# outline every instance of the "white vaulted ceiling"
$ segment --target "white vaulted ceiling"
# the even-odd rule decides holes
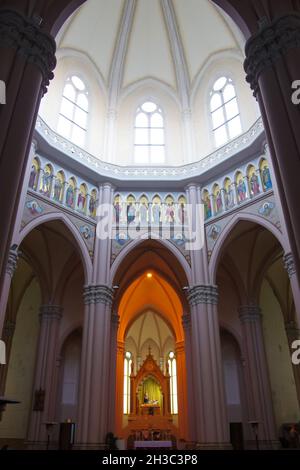
[[[151,78],[161,81],[179,93],[179,100],[187,93],[196,76],[211,56],[222,51],[235,50],[241,51],[241,40],[238,30],[226,16],[209,0],[88,0],[72,16],[60,32],[57,39],[59,49],[74,51],[87,55],[99,71],[108,90],[113,93],[112,88],[117,87],[117,93],[127,86],[144,79]]]

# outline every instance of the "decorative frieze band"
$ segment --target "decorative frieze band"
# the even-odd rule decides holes
[[[6,273],[12,278],[15,272],[17,267],[18,257],[18,249],[17,245],[15,245],[10,249],[9,254],[6,269]]]
[[[268,67],[270,67],[291,48],[300,47],[300,15],[296,13],[280,17],[269,23],[267,18],[261,24],[260,31],[249,39],[245,46],[246,58],[244,66],[247,75],[246,79],[250,84],[255,96],[257,95],[258,87],[258,81],[261,73]]]
[[[284,266],[290,278],[295,274],[296,274],[296,270],[295,265],[294,258],[292,253],[286,253],[283,258]]]
[[[187,298],[191,307],[199,304],[207,304],[218,305],[218,287],[210,285],[199,285],[191,287],[187,290]]]
[[[29,18],[14,10],[2,9],[0,12],[0,42],[1,46],[11,47],[17,49],[17,54],[21,56],[29,63],[36,65],[42,73],[43,78],[42,85],[43,93],[45,93],[50,82],[54,76],[53,71],[56,65],[56,57],[55,59],[56,45],[54,39],[47,33],[41,30],[38,19],[34,18]]]
[[[248,305],[245,305],[240,307],[238,310],[240,321],[243,323],[260,321],[262,317],[261,308],[257,305],[252,304]]]
[[[96,304],[100,303],[111,306],[112,305],[114,292],[113,289],[107,286],[103,285],[89,285],[91,286],[86,286],[84,289],[83,298],[84,296],[84,302],[86,305],[91,304]]]
[[[40,311],[39,315],[41,320],[54,319],[60,320],[62,318],[63,308],[63,307],[56,305],[43,305],[40,307]]]

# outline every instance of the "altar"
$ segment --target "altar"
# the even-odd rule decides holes
[[[149,416],[159,415],[161,414],[160,409],[160,405],[158,404],[154,404],[148,403],[146,404],[144,403],[140,405],[140,414],[143,415],[151,415]]]

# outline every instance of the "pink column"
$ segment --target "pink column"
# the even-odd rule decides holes
[[[196,432],[198,447],[205,449],[214,449],[229,448],[229,428],[226,405],[221,353],[219,326],[217,307],[218,297],[217,286],[199,285],[190,288],[187,295],[191,308],[191,319],[192,347],[193,357],[192,361],[193,373],[193,383],[195,391]]]
[[[300,329],[300,288],[295,266],[294,258],[292,254],[293,253],[286,253],[283,258],[283,260],[284,266],[287,272],[290,279],[291,287],[293,293],[293,297],[295,306],[295,321],[299,329]]]
[[[188,427],[187,432],[187,437],[190,442],[192,448],[197,439],[196,426],[195,406],[199,399],[195,400],[195,391],[193,381],[193,368],[191,367],[193,358],[191,328],[191,316],[188,312],[188,314],[184,314],[182,322],[184,331],[185,343],[185,350],[187,378],[187,406],[188,418],[187,423]]]
[[[193,374],[194,412],[195,434],[193,438],[197,443],[199,448],[214,449],[229,448],[229,431],[221,353],[220,335],[217,306],[218,300],[218,291],[216,286],[212,286],[209,278],[206,240],[202,249],[190,251],[192,274],[192,284],[187,290],[187,298],[190,304],[191,320],[191,342],[192,364],[187,364],[187,368],[192,367]],[[201,191],[199,186],[189,185],[186,190],[189,203],[198,211],[197,205],[201,204]]]
[[[178,402],[179,433],[179,437],[185,439],[187,438],[188,430],[188,418],[187,414],[188,404],[187,396],[186,392],[187,386],[186,387],[187,381],[186,365],[185,354],[185,342],[176,342],[176,354],[177,376]]]
[[[272,395],[265,349],[262,325],[262,317],[260,307],[256,305],[246,305],[239,308],[239,315],[242,327],[243,343],[243,355],[245,359],[245,376],[248,406],[248,418],[249,422],[258,422],[258,435],[262,448],[272,448],[277,446],[277,436],[272,403]]]
[[[109,382],[110,377],[111,327],[111,310],[113,295],[113,291],[109,287],[102,285],[96,286],[87,286],[84,293],[85,305],[85,313],[83,333],[83,348],[82,353],[79,404],[79,413],[77,437],[77,448],[82,448],[99,449],[104,447],[106,433],[110,431],[110,410],[108,404],[114,394]]]
[[[37,360],[35,373],[34,386],[33,406],[30,418],[30,422],[28,436],[28,441],[30,445],[44,445],[46,441],[46,422],[53,422],[55,417],[56,393],[56,363],[60,321],[62,316],[62,307],[54,305],[43,305],[40,309],[40,329],[37,353]]]
[[[87,448],[98,449],[104,447],[106,434],[113,431],[112,427],[112,416],[109,402],[115,399],[115,377],[111,368],[112,362],[116,360],[116,337],[117,325],[112,314],[113,290],[110,285],[111,240],[109,230],[106,237],[96,237],[94,257],[95,261],[91,285],[84,287],[85,312],[83,334],[83,343],[79,401],[79,414],[77,438],[77,448]],[[112,219],[113,185],[105,183],[99,187],[99,205],[105,205],[106,209],[110,206],[110,223]],[[98,225],[98,229],[104,228]]]
[[[114,432],[116,428],[116,418],[115,420],[116,412],[116,392],[117,394],[116,385],[117,363],[117,350],[118,352],[117,336],[120,320],[119,314],[113,314],[111,317],[111,345],[110,368],[110,376],[109,380],[110,386],[114,393],[112,394],[110,399],[108,403],[109,411],[109,428],[111,432]]]
[[[7,263],[6,268],[4,281],[2,294],[0,300],[0,338],[3,328],[4,324],[7,304],[11,282],[13,276],[17,267],[18,255],[18,248],[16,244],[9,251]]]

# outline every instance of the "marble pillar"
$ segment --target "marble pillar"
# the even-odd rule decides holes
[[[45,422],[55,422],[57,383],[57,365],[59,330],[63,310],[61,306],[53,305],[42,305],[40,308],[40,327],[37,351],[37,359],[34,378],[33,399],[33,404],[30,416],[30,421],[28,435],[28,441],[30,446],[38,446],[45,445],[47,438]]]
[[[242,331],[242,341],[245,372],[245,378],[248,408],[248,422],[251,427],[250,422],[258,422],[258,436],[260,443],[260,447],[268,449],[276,448],[278,444],[277,440],[278,438],[276,430],[272,400],[272,395],[266,354],[264,342],[261,311],[259,306],[255,305],[244,305],[239,308],[239,315]]]

